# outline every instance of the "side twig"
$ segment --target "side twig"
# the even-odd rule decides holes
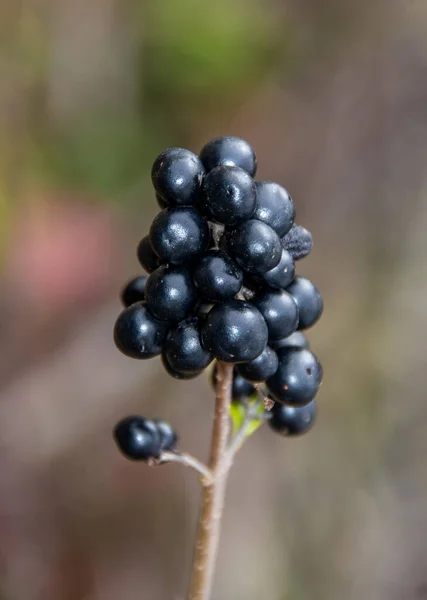
[[[192,455],[184,452],[177,452],[163,451],[160,456],[155,462],[154,464],[163,464],[172,462],[182,464],[182,465],[193,469],[198,472],[202,479],[201,480],[204,485],[212,481],[212,472],[207,466]]]

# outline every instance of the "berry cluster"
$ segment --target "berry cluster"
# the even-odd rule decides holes
[[[248,143],[236,137],[219,137],[208,142],[198,156],[188,150],[177,148],[167,149],[156,158],[152,170],[152,181],[161,211],[155,218],[148,233],[138,245],[137,254],[141,265],[149,275],[142,275],[130,281],[122,291],[122,301],[125,307],[115,323],[114,336],[118,349],[131,358],[145,359],[160,355],[166,371],[176,379],[190,379],[200,374],[214,359],[235,364],[234,399],[253,393],[253,383],[265,383],[268,395],[275,401],[270,426],[282,434],[297,434],[309,429],[315,418],[315,397],[322,379],[322,368],[301,331],[311,327],[320,317],[323,307],[322,297],[317,289],[308,279],[295,275],[295,262],[308,254],[313,246],[310,232],[295,223],[294,204],[288,192],[281,185],[268,181],[254,181],[257,163],[254,151]]]
[[[172,451],[176,450],[177,440],[177,434],[169,424],[161,420],[155,419],[151,420],[140,416],[129,416],[119,422],[114,429],[114,437],[119,448],[126,457],[132,460],[141,460],[145,461],[154,458],[159,458],[162,451]]]

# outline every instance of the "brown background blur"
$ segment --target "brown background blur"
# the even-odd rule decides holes
[[[112,327],[119,310],[118,291],[123,282],[139,271],[134,249],[158,209],[148,180],[152,160],[165,147],[178,144],[196,151],[213,135],[238,134],[254,144],[259,160],[259,178],[280,181],[294,196],[298,221],[314,233],[315,249],[298,270],[313,279],[325,296],[325,314],[310,338],[325,367],[317,427],[307,437],[290,442],[261,429],[242,450],[231,478],[216,583],[215,600],[413,600],[427,598],[427,410],[426,406],[427,328],[427,3],[423,0],[65,0],[0,0],[0,600],[183,600],[187,581],[198,502],[197,477],[176,465],[154,470],[124,461],[113,445],[110,432],[117,419],[133,412],[166,418],[180,431],[183,446],[205,459],[214,398],[206,377],[181,384],[164,375],[157,360],[142,363],[121,357],[112,340]]]

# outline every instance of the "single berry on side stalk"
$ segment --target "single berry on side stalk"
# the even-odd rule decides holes
[[[207,367],[213,359],[212,354],[207,351],[202,347],[200,337],[200,320],[196,317],[192,317],[180,322],[169,330],[164,343],[163,353],[170,367],[177,372],[184,373],[197,373]]]
[[[143,237],[139,244],[137,248],[137,256],[140,263],[147,273],[152,273],[163,264],[162,260],[159,257],[154,251],[151,244],[149,236]]]
[[[157,215],[152,224],[150,230],[150,240],[153,249],[160,258],[165,262],[178,265],[190,261],[208,249],[210,241],[210,231],[207,221],[202,217],[198,211],[190,207],[178,207],[165,209]]]
[[[314,426],[316,419],[317,409],[316,400],[314,400],[303,406],[292,406],[276,403],[271,412],[271,417],[268,422],[272,430],[283,436],[298,436],[308,432]]]
[[[194,268],[193,275],[193,279],[196,287],[200,295],[205,299],[212,302],[216,302],[231,299],[239,292],[243,282],[243,273],[239,266],[224,252],[220,250],[210,250],[199,258]]]
[[[124,307],[128,307],[137,302],[143,301],[145,298],[145,288],[146,282],[148,277],[145,275],[141,275],[130,280],[124,287],[121,292],[121,301]]]
[[[232,257],[242,268],[250,273],[260,274],[270,270],[277,266],[281,258],[282,250],[280,239],[274,230],[266,224],[257,220],[252,219],[247,221],[234,230],[229,232],[226,237],[228,251]]]
[[[323,311],[323,299],[317,287],[309,280],[303,277],[297,276],[289,286],[288,286],[286,291],[294,298],[299,310],[299,322],[298,329],[303,330],[309,328],[317,322]]]
[[[289,194],[283,187],[276,183],[269,181],[256,182],[257,194],[257,208],[254,217],[272,227],[280,237],[284,236],[291,228],[294,222],[295,216],[295,210],[293,202]]]
[[[197,294],[192,279],[190,270],[184,267],[176,266],[168,266],[164,265],[151,274],[147,281],[145,292],[147,306],[150,311],[157,319],[171,323],[177,322],[187,317],[195,306],[197,302]]]
[[[175,431],[170,424],[160,419],[153,419],[153,423],[154,423],[160,436],[161,450],[175,450],[178,441],[178,437]]]
[[[282,246],[290,253],[294,260],[300,260],[309,254],[313,245],[312,234],[305,228],[299,225],[294,225],[282,239]]]
[[[114,329],[114,340],[116,345],[121,352],[127,356],[137,359],[148,359],[160,354],[162,350],[163,344],[167,330],[166,324],[155,318],[149,311],[144,302],[138,302],[123,310],[116,321]]]
[[[257,167],[257,162],[255,154],[249,143],[237,137],[229,136],[217,137],[208,142],[202,149],[200,153],[200,158],[206,170],[209,171],[217,167],[222,165],[239,167],[244,170],[253,177],[256,173]]]
[[[194,205],[199,199],[201,185],[205,172],[205,170],[200,160],[195,154],[188,150],[180,148],[170,148],[161,153],[156,159],[153,165],[151,176],[153,185],[158,195],[163,199],[165,203],[171,206],[178,205]]]
[[[256,306],[263,316],[267,324],[269,339],[271,341],[280,340],[292,334],[298,328],[298,308],[296,303],[292,296],[283,290],[278,290],[270,289],[257,294],[251,302]]]
[[[274,375],[278,367],[278,358],[276,352],[268,346],[266,346],[262,353],[255,359],[249,362],[237,365],[236,369],[239,375],[240,375],[245,379],[255,382],[262,382]]]
[[[268,339],[268,330],[264,319],[258,309],[246,302],[233,299],[216,305],[210,311],[203,324],[201,337],[204,348],[210,352],[219,360],[230,363],[246,362],[255,359],[264,350]]]
[[[147,460],[150,458],[156,457],[160,454],[161,448],[161,440],[159,432],[154,422],[139,416],[129,416],[118,423],[114,429],[114,438],[121,452],[128,458],[132,460]]]
[[[293,258],[286,250],[282,249],[280,261],[274,268],[259,275],[254,277],[260,284],[276,289],[284,289],[291,283],[295,275],[295,267]]]
[[[292,348],[283,348],[278,351],[279,365],[275,374],[267,380],[267,388],[275,400],[282,403],[294,406],[301,406],[309,403],[316,395],[321,382],[323,373],[322,368],[317,358],[311,351],[302,349]]]

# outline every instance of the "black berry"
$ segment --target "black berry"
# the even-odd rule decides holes
[[[323,299],[318,289],[311,281],[306,278],[297,276],[287,288],[287,292],[293,297],[298,306],[299,312],[299,322],[298,329],[303,330],[312,326],[320,317],[323,311]]]
[[[137,302],[144,300],[145,296],[145,287],[147,279],[147,275],[143,275],[134,278],[129,281],[121,291],[121,299],[123,306],[128,307]]]
[[[162,210],[169,207],[170,205],[158,194],[156,194],[156,200],[158,205]]]
[[[238,374],[249,381],[258,382],[262,382],[274,375],[278,367],[278,358],[276,352],[268,346],[266,346],[262,353],[255,359],[249,362],[240,364],[236,367]]]
[[[170,424],[162,420],[158,419],[154,419],[153,422],[155,425],[160,436],[161,450],[175,450],[178,441],[178,437],[175,431]]]
[[[264,349],[267,343],[268,333],[266,322],[257,308],[246,302],[237,300],[231,300],[214,306],[208,314],[202,327],[202,345],[219,360],[231,363],[245,362],[255,359]]]
[[[206,215],[215,222],[223,224],[230,228],[234,227],[251,218],[255,211],[257,203],[256,196],[256,186],[251,176],[245,171],[239,168],[231,166],[221,166],[215,168],[209,172],[204,181],[202,192],[201,208]]]
[[[153,185],[158,195],[170,206],[177,205],[194,205],[199,199],[201,185],[205,170],[199,158],[193,153],[188,150],[177,148],[170,148],[161,153],[154,162],[151,175]]]
[[[154,220],[150,229],[150,240],[153,249],[160,258],[165,262],[173,264],[182,264],[203,253],[209,247],[210,237],[210,231],[207,221],[202,217],[198,211],[191,207],[179,207],[177,208],[168,208],[159,213]]]
[[[303,406],[290,406],[277,403],[273,406],[271,413],[271,418],[268,422],[272,430],[281,435],[286,436],[296,436],[301,435],[309,431],[315,423],[317,410],[316,400],[314,400]]]
[[[266,286],[276,289],[282,289],[287,287],[292,281],[295,275],[295,267],[293,258],[286,250],[282,249],[281,256],[279,263],[272,269],[255,277],[258,282]]]
[[[240,138],[229,136],[218,137],[213,139],[204,146],[200,153],[200,158],[204,165],[207,171],[209,171],[221,165],[231,166],[235,166],[245,170],[249,175],[254,176],[257,168],[257,162],[255,154],[251,146],[245,141]]]
[[[256,182],[257,194],[257,208],[254,217],[272,227],[280,237],[284,236],[291,228],[294,222],[295,216],[295,210],[293,202],[287,191],[281,185],[268,181]]]
[[[147,359],[155,356],[161,353],[163,344],[167,329],[166,324],[156,319],[147,309],[145,303],[138,302],[123,310],[117,319],[114,328],[114,339],[117,347],[123,354],[136,359]]]
[[[151,244],[149,236],[147,234],[140,242],[137,248],[137,256],[140,263],[147,273],[152,273],[163,264],[160,258],[154,251]]]
[[[311,233],[303,227],[295,224],[286,235],[282,239],[282,245],[292,256],[296,260],[300,260],[309,254],[313,246],[313,242]]]
[[[231,299],[239,292],[243,282],[243,272],[233,260],[224,252],[220,250],[211,250],[198,259],[193,272],[193,279],[196,287],[200,295],[205,299],[214,302]]]
[[[129,416],[118,423],[115,428],[113,434],[116,442],[121,452],[128,458],[132,460],[146,460],[158,456],[161,450],[161,438],[158,430],[154,422],[139,416]]]
[[[297,329],[298,323],[298,308],[296,303],[290,294],[282,290],[272,290],[264,291],[256,295],[252,302],[259,310],[267,323],[269,340],[280,340],[290,335]]]
[[[195,371],[191,372],[180,372],[173,368],[169,363],[167,359],[163,353],[161,358],[162,364],[165,370],[169,375],[175,379],[182,380],[189,380],[195,378],[201,374],[203,370],[196,372]]]
[[[296,331],[289,336],[279,340],[273,341],[270,343],[271,347],[277,350],[281,348],[290,347],[304,349],[310,349],[310,344],[308,338],[300,331]]]
[[[165,339],[163,352],[170,367],[174,370],[181,373],[192,373],[199,372],[208,366],[213,359],[212,355],[202,347],[200,337],[200,322],[198,318],[193,317],[180,322],[174,327],[170,329]]]
[[[316,356],[309,350],[293,348],[283,348],[278,351],[279,365],[275,374],[267,380],[267,386],[275,401],[294,406],[301,406],[306,404],[314,398],[317,392],[322,379],[322,368]]]
[[[176,322],[187,317],[195,306],[197,301],[197,296],[190,272],[186,267],[168,266],[164,265],[151,274],[148,279],[146,284],[145,293],[147,306],[150,311],[157,319],[171,323]]]
[[[281,257],[282,250],[280,239],[274,230],[266,224],[257,220],[251,219],[227,234],[227,246],[230,254],[241,267],[248,272],[257,274],[266,272],[278,265]]]

